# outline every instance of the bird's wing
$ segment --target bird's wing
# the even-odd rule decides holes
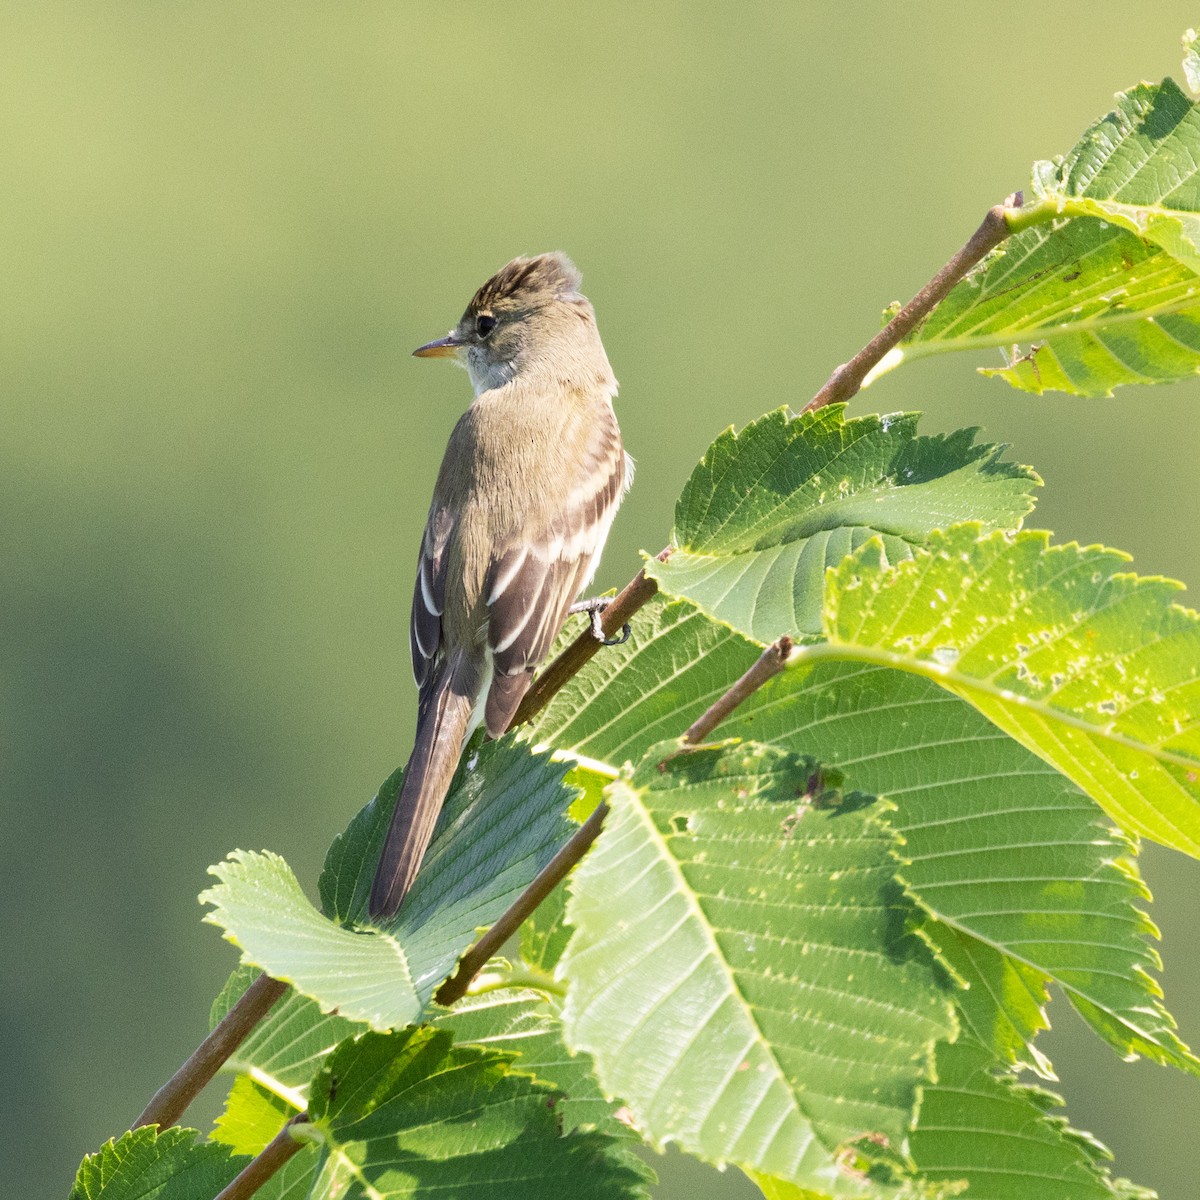
[[[447,551],[455,523],[450,507],[436,504],[429,513],[421,544],[410,621],[410,646],[414,675],[420,691],[420,708],[424,710],[437,663],[442,651],[442,619],[446,596]]]
[[[531,679],[532,671],[545,656],[564,623],[571,603],[591,578],[625,487],[626,458],[618,436],[596,447],[579,483],[568,494],[563,506],[539,537],[511,544],[494,557],[486,579],[485,598],[488,609],[488,645],[492,653],[494,670],[484,717],[490,734],[496,737],[505,730]]]

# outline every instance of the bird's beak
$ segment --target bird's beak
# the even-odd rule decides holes
[[[429,342],[413,351],[413,355],[417,357],[454,357],[465,342],[453,333],[443,338]]]

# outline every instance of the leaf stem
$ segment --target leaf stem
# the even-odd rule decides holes
[[[308,1122],[307,1113],[299,1113],[288,1121],[270,1143],[248,1164],[246,1168],[219,1193],[214,1200],[247,1200],[289,1160],[303,1149],[307,1143],[293,1136],[293,1128]]]
[[[517,710],[509,728],[528,722],[543,709],[556,692],[603,647],[588,627],[536,677]],[[618,630],[657,593],[657,583],[641,570],[603,610],[601,627],[606,637],[610,637]],[[656,556],[659,561],[666,561],[673,549],[669,545]]]
[[[519,966],[514,966],[485,975],[476,977],[479,983],[469,991],[472,996],[509,988],[525,988],[542,991],[561,998],[565,996],[566,990],[563,984],[546,971],[524,963]]]
[[[436,1001],[445,1006],[451,1005],[465,994],[472,980],[487,962],[583,856],[599,834],[608,810],[607,804],[601,802],[591,815],[502,916],[461,959],[455,973],[435,993]]]
[[[791,637],[784,635],[765,649],[756,662],[707,710],[690,726],[683,736],[685,742],[696,743],[702,740],[743,701],[775,675],[779,673],[787,666],[793,645]]]
[[[177,1124],[191,1102],[286,991],[288,985],[261,974],[249,987],[186,1061],[152,1098],[133,1126],[157,1125],[164,1128]]]
[[[133,1127],[154,1124],[164,1128],[177,1123],[192,1101],[287,989],[287,985],[262,974],[172,1077],[155,1094]],[[553,696],[602,646],[588,627],[538,676],[514,717],[513,726],[528,721],[546,705]],[[539,894],[540,881],[559,861],[558,855],[492,929],[503,931],[497,938],[488,933],[462,961],[454,977],[441,986],[444,992],[462,976],[461,990],[453,993],[457,1000],[486,960],[557,883],[557,878]],[[605,636],[611,636],[656,594],[658,585],[641,570],[604,609],[600,624]],[[580,859],[598,832],[606,808],[602,805],[559,854],[576,853],[576,857],[563,865],[562,876]],[[667,546],[656,557],[664,562],[673,549]],[[584,829],[590,832],[584,844],[576,844]],[[476,953],[481,947],[487,950],[481,958]],[[464,976],[468,961],[474,964]]]
[[[1016,193],[989,210],[980,225],[964,245],[870,342],[851,359],[837,367],[826,382],[805,407],[804,411],[811,411],[832,403],[847,401],[858,392],[870,371],[931,312],[958,282],[993,249],[1020,228],[1052,219],[1054,212],[1043,203],[1031,206],[1027,215],[1021,208],[1021,194]]]
[[[598,836],[610,808],[602,801],[594,812],[514,903],[462,958],[454,975],[434,995],[438,1003],[449,1006],[465,995],[472,981],[485,964],[580,860]],[[792,650],[792,639],[786,635],[764,650],[754,665],[727,690],[683,735],[683,740],[690,743],[698,742],[764,683],[787,666]]]

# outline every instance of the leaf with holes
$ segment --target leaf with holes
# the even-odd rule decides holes
[[[1109,222],[1080,216],[1021,231],[960,283],[931,315],[887,360],[888,369],[910,360],[948,352],[998,348],[1005,352],[1005,366],[980,371],[1036,394],[1051,390],[1086,396],[1109,396],[1117,385],[1171,382],[1200,372],[1200,276],[1168,252]]]
[[[1006,365],[982,370],[1028,392],[1054,390],[1089,396],[1108,396],[1117,385],[1169,382],[1200,372],[1200,132],[1200,108],[1169,79],[1158,85],[1143,84],[1117,97],[1117,107],[1088,130],[1064,158],[1034,164],[1030,203],[1011,218],[1018,231],[955,287],[926,321],[887,356],[874,375],[912,359],[950,351],[997,347],[1006,350]]]
[[[1032,508],[1031,490],[1040,482],[1032,470],[999,460],[1003,447],[973,444],[974,430],[939,437],[916,437],[917,413],[845,418],[843,405],[834,405],[797,417],[783,410],[768,414],[736,434],[730,429],[717,438],[691,476],[677,504],[672,555],[664,562],[649,558],[645,570],[670,595],[687,598],[712,615],[766,643],[784,634],[814,634],[820,631],[820,606],[825,570],[872,536],[881,536],[893,561],[906,559],[932,530],[972,518],[996,528],[1014,528]]]
[[[1099,547],[1050,546],[1047,535],[1037,532],[979,537],[979,528],[969,525],[939,536],[911,562],[889,567],[878,543],[866,546],[832,574],[826,598],[826,645],[803,649],[802,658],[833,657],[894,667],[927,677],[973,705],[999,727],[1074,780],[1126,828],[1193,855],[1200,855],[1200,618],[1174,603],[1181,585],[1159,578],[1140,578],[1121,570],[1128,557]]]
[[[560,968],[569,985],[563,1016],[568,1045],[591,1054],[604,1092],[625,1098],[639,1127],[654,1141],[672,1140],[712,1162],[737,1162],[773,1176],[819,1186],[798,1176],[810,1160],[813,1136],[828,1150],[867,1135],[901,1152],[936,1040],[953,1035],[952,992],[924,943],[906,929],[920,917],[894,882],[893,836],[877,816],[880,805],[867,797],[825,798],[832,807],[816,808],[803,799],[816,769],[811,761],[750,744],[683,749],[674,741],[652,750],[632,777],[609,787],[610,814],[602,836],[574,874],[567,913],[576,930]]]
[[[718,732],[766,742],[841,768],[858,788],[890,798],[899,806],[889,819],[903,840],[904,876],[941,923],[929,932],[954,959],[953,933],[967,937],[975,987],[961,999],[965,1021],[1007,1061],[1024,1062],[1048,1074],[1049,1066],[1031,1042],[1039,1029],[1046,985],[1056,981],[1093,1027],[1123,1055],[1136,1053],[1191,1070],[1193,1061],[1162,1004],[1152,926],[1138,907],[1147,895],[1131,861],[1132,847],[1089,798],[1048,764],[1003,733],[977,710],[926,678],[864,663],[820,662],[792,666],[743,703]],[[687,603],[654,600],[635,618],[631,642],[596,658],[538,718],[535,736],[566,751],[618,763],[639,756],[668,732],[679,733],[757,658],[756,644],[709,620]],[[659,690],[645,682],[658,676],[667,681]]]
[[[1040,162],[1034,165],[1032,190],[1035,198],[1054,202],[1061,210],[1101,217],[1162,248],[1196,272],[1200,270],[1200,108],[1169,78],[1156,85],[1143,83],[1117,96],[1117,108],[1093,124],[1064,158],[1050,162]]]

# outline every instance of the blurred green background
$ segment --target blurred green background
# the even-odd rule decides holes
[[[408,357],[412,347],[447,330],[483,278],[514,254],[564,247],[581,264],[622,389],[617,408],[639,475],[609,545],[600,585],[622,584],[669,535],[674,495],[714,434],[786,402],[798,407],[876,328],[882,306],[912,293],[972,230],[987,206],[1026,182],[1030,161],[1065,151],[1120,87],[1178,72],[1178,36],[1200,13],[1184,2],[1087,4],[787,4],[253,5],[180,2],[7,6],[0,20],[0,632],[0,799],[3,805],[2,1176],[8,1196],[64,1196],[79,1155],[122,1130],[196,1042],[235,953],[198,920],[206,867],[234,847],[273,848],[312,886],[328,841],[407,752],[415,706],[405,639],[412,565],[440,450],[470,391],[462,373]],[[906,367],[857,399],[855,411],[925,409],[927,432],[978,423],[1047,478],[1036,524],[1132,551],[1140,568],[1199,584],[1200,381],[1091,401],[1019,395],[955,359]],[[1159,1066],[1120,1064],[1058,1001],[1049,1045],[1076,1121],[1115,1148],[1118,1170],[1173,1197],[1191,1196],[1200,1086]],[[1192,1043],[1200,1041],[1200,930],[1194,917],[1199,865],[1151,848],[1143,859],[1166,940],[1166,996]],[[740,1177],[667,1161],[662,1196],[749,1195]]]

